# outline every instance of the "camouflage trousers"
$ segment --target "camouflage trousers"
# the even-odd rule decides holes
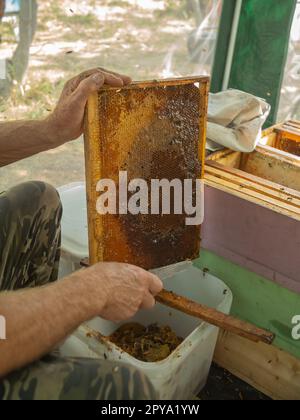
[[[54,188],[42,182],[27,182],[0,194],[0,292],[41,286],[57,280],[60,251],[61,231],[60,227],[62,208],[58,194]],[[11,374],[0,381],[0,400],[138,400],[155,399],[155,393],[149,380],[134,368],[120,363],[115,363],[103,360],[83,358],[68,358],[59,356],[59,351],[52,354],[33,364]]]

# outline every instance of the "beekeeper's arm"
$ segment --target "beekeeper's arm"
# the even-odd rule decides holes
[[[6,321],[6,340],[0,340],[0,377],[1,377],[38,359],[52,350],[81,324],[97,316],[113,321],[129,320],[140,308],[147,309],[153,307],[155,303],[154,296],[161,291],[163,286],[161,281],[154,275],[142,269],[128,264],[108,263],[100,263],[92,267],[79,271],[64,279],[47,286],[12,292],[0,292],[0,314]]]
[[[70,80],[65,86],[57,106],[52,114],[44,120],[40,121],[27,121],[5,122],[0,123],[0,166],[6,165],[44,151],[55,148],[67,142],[77,138],[83,133],[83,124],[85,107],[90,94],[96,91],[105,84],[112,86],[119,87],[130,83],[131,79],[126,76],[117,74],[100,69],[92,69],[81,74]]]

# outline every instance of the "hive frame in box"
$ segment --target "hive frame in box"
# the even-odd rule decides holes
[[[141,130],[146,127],[142,125],[152,122],[161,104],[165,105],[172,97],[170,91],[177,89],[182,93],[183,102],[189,99],[191,103],[197,98],[197,135],[192,132],[196,137],[197,150],[193,157],[201,164],[201,169],[197,170],[196,178],[200,179],[204,177],[205,146],[206,138],[206,121],[208,101],[209,77],[193,77],[189,78],[169,79],[156,81],[136,82],[121,89],[106,87],[102,88],[99,93],[91,96],[88,102],[85,126],[85,146],[89,239],[89,256],[91,264],[101,261],[113,260],[134,263],[148,269],[177,262],[178,254],[174,255],[174,260],[161,257],[153,256],[154,245],[142,251],[145,255],[139,256],[129,244],[128,239],[122,230],[121,222],[119,221],[119,226],[112,220],[99,215],[96,209],[96,204],[99,194],[96,190],[97,183],[104,178],[112,178],[107,173],[117,174],[115,162],[125,162],[119,156],[125,152],[119,150],[118,145],[110,148],[111,154],[109,163],[103,160],[104,154],[103,145],[104,143],[107,151],[109,142],[103,139],[115,137],[120,142],[119,126],[124,135],[121,140],[124,144],[124,149],[131,150],[130,146],[138,144],[134,135],[130,132],[133,130],[140,135]],[[197,257],[200,249],[200,226],[196,231],[191,230],[183,234],[184,238],[194,238],[194,243],[189,246],[182,259],[191,259]],[[133,111],[128,97],[132,98],[136,94],[138,98],[143,98],[142,92],[146,97],[147,92],[153,97],[158,96],[158,103],[149,99],[148,104],[152,111],[147,114],[148,110],[145,105],[142,113],[134,113],[143,102],[137,105],[138,101],[134,102]],[[102,112],[107,111],[112,103],[112,96],[116,102],[120,101],[124,108],[113,108],[108,116],[110,122],[101,120],[99,109],[102,105]],[[191,89],[191,95],[184,95],[186,89]],[[169,98],[164,100],[163,89],[165,90]],[[108,231],[111,239],[104,239]],[[129,110],[126,115],[123,109],[127,106]],[[183,105],[178,112],[183,112],[185,109]],[[152,257],[146,261],[146,253]],[[116,249],[112,251],[114,239]],[[163,246],[167,253],[168,247]],[[123,97],[117,98],[118,93]],[[197,93],[194,91],[197,84]],[[167,175],[160,178],[168,178]],[[162,139],[167,136],[161,135]],[[130,114],[131,120],[127,118]],[[120,164],[117,169],[120,171]],[[191,126],[193,121],[191,116]],[[115,122],[114,127],[111,122]],[[132,241],[136,240],[133,236]],[[170,128],[174,129],[174,125]]]
[[[266,150],[272,150],[278,153],[282,156],[290,157],[288,159],[294,159],[295,162],[300,161],[300,121],[286,121],[285,123],[279,124],[269,128],[263,132],[262,137],[260,141],[260,147]]]

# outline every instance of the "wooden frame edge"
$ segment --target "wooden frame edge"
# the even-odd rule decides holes
[[[90,180],[93,179],[92,174],[97,174],[98,181],[99,179],[100,181],[102,168],[99,164],[102,160],[101,151],[99,150],[99,156],[94,156],[90,146],[92,144],[97,144],[99,141],[99,128],[98,121],[99,121],[98,92],[89,97],[85,117],[85,131],[86,135],[84,139],[85,153],[85,162],[86,184],[87,204],[87,208],[89,208],[89,202],[96,202],[96,185],[91,184]],[[97,261],[98,249],[97,242],[95,239],[95,232],[91,230],[95,222],[91,213],[88,210],[89,252],[89,263],[94,265]],[[100,231],[103,231],[103,226],[100,226]]]

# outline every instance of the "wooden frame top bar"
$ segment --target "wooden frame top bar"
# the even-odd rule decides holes
[[[136,89],[151,88],[156,87],[171,86],[186,85],[196,83],[209,83],[211,79],[207,76],[195,76],[193,77],[187,77],[189,78],[182,77],[174,79],[175,78],[161,79],[156,79],[148,81],[134,81],[130,84],[125,86],[119,87],[103,86],[99,92],[104,91],[114,91],[125,90]]]

